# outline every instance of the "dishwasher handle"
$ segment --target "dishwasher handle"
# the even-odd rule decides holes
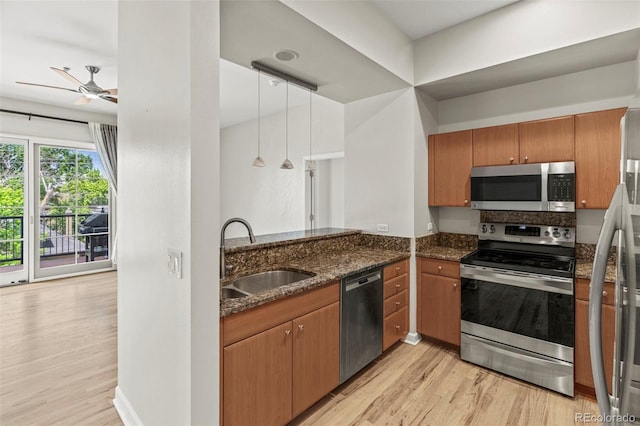
[[[381,280],[381,274],[380,270],[370,274],[345,281],[345,293],[356,289],[370,284]]]

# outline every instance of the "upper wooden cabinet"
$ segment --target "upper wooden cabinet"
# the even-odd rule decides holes
[[[551,162],[570,161],[574,161],[574,116],[569,116],[528,122],[518,124],[520,147],[519,152],[521,164]]]
[[[515,164],[519,164],[519,151],[518,126],[517,124],[504,125],[477,129],[473,129],[473,166],[489,166]]]
[[[429,194],[429,206],[468,206],[470,197],[470,170],[472,166],[472,130],[466,130],[429,136],[428,154],[429,180],[428,188]]]
[[[627,108],[616,109],[576,115],[575,120],[575,143],[576,181],[576,208],[607,209],[619,178],[620,144],[621,139],[620,128],[620,121]]]
[[[518,131],[520,135],[520,163],[545,163],[555,161],[571,161],[575,158],[574,149],[574,120],[573,115],[566,117],[551,118],[544,120],[532,121],[518,124]]]

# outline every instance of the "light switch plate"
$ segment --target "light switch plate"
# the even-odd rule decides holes
[[[172,249],[167,249],[167,269],[169,274],[175,276],[180,279],[182,278],[182,252],[178,250]]]
[[[377,224],[377,231],[380,232],[388,232],[389,230],[388,224]]]

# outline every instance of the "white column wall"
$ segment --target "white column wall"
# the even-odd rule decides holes
[[[217,127],[218,73],[218,2],[140,2],[120,1],[119,6],[119,156],[118,215],[120,219],[118,278],[118,382],[115,404],[127,424],[216,424],[218,417],[218,380],[219,298],[217,289],[219,206],[217,197],[219,136]],[[167,252],[169,248],[182,252],[182,279],[167,273]]]

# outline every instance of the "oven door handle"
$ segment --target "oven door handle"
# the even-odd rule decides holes
[[[569,295],[573,295],[573,280],[569,279],[565,280],[553,280],[546,277],[536,276],[530,276],[507,273],[492,269],[470,265],[461,264],[460,273],[461,278],[467,278],[482,281],[530,289],[562,294]]]
[[[516,354],[520,357],[525,359],[528,361],[541,365],[560,365],[568,367],[573,367],[573,364],[541,354],[536,354],[534,357],[530,352],[511,346],[509,346],[489,340],[476,337],[465,333],[465,338],[473,340],[476,344],[481,345],[489,346],[495,351],[505,355],[512,356]]]

